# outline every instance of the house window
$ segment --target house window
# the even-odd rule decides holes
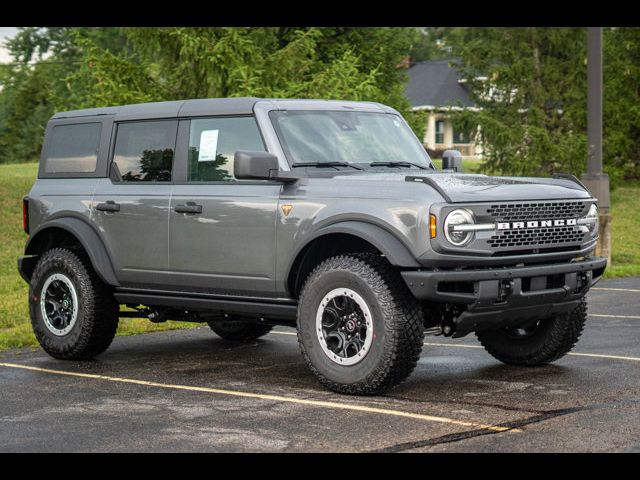
[[[438,144],[442,144],[444,143],[445,121],[443,120],[437,120],[435,123],[435,143]]]
[[[468,132],[464,130],[456,129],[454,129],[453,136],[453,143],[456,144],[466,144],[470,143],[470,136]]]

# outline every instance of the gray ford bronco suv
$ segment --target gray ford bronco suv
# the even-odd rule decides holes
[[[533,178],[494,177],[461,173],[458,152],[447,152],[439,172],[398,111],[380,104],[340,101],[233,98],[174,101],[56,113],[48,123],[37,181],[23,202],[25,231],[30,235],[17,267],[28,284],[32,326],[43,349],[58,359],[86,359],[104,352],[112,341],[120,317],[140,316],[159,323],[168,319],[207,323],[215,333],[230,341],[251,341],[268,333],[275,324],[296,327],[303,358],[320,382],[334,391],[349,394],[377,394],[405,380],[418,363],[425,331],[455,338],[474,332],[485,349],[498,360],[512,365],[533,366],[551,362],[567,354],[579,338],[586,318],[585,292],[603,275],[606,259],[591,256],[598,237],[598,211],[595,200],[575,177]]]

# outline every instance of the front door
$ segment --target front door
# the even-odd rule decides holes
[[[93,197],[91,212],[92,218],[110,253],[117,276],[123,286],[157,288],[165,283],[168,267],[168,226],[171,190],[172,169],[177,130],[177,120],[129,122],[117,124],[109,178],[100,179]]]
[[[236,150],[265,151],[264,146],[254,118],[247,116],[192,119],[188,129],[188,152],[186,156],[186,182],[174,185],[170,208],[169,241],[170,247],[169,268],[174,287],[186,291],[230,295],[271,296],[275,289],[275,251],[276,212],[281,184],[268,181],[237,181],[233,175],[233,157]]]

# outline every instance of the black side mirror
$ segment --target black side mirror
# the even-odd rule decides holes
[[[453,170],[457,172],[463,172],[462,156],[460,152],[456,150],[446,150],[442,156],[442,170]]]
[[[279,174],[279,167],[278,158],[274,155],[268,152],[250,151],[236,151],[234,155],[234,174],[235,178],[240,179],[268,180],[289,181],[297,180],[293,178],[286,178]]]

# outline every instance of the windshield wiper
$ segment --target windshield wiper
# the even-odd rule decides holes
[[[409,167],[407,168],[416,167],[422,169],[428,169],[425,166],[418,164],[406,161],[380,161],[374,162],[368,164],[373,167],[379,166],[396,167]]]
[[[357,170],[363,170],[363,168],[346,162],[331,161],[333,162],[305,162],[293,163],[291,167],[320,167],[318,168],[327,167],[350,167]]]

